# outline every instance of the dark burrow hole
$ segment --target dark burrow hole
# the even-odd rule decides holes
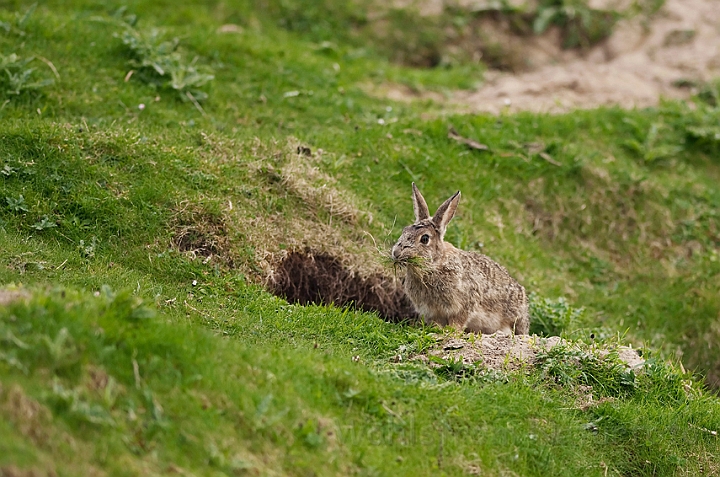
[[[315,253],[307,249],[305,252],[291,252],[275,269],[273,278],[269,284],[270,291],[275,295],[283,297],[292,303],[307,304],[333,304],[340,307],[351,305],[364,311],[375,311],[386,320],[394,322],[413,320],[417,317],[415,310],[398,282],[389,277],[379,273],[363,278],[354,273],[346,267],[336,258],[326,253]]]

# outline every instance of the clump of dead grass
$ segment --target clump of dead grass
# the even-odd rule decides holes
[[[313,151],[311,147],[291,138],[283,150],[278,154],[273,154],[257,166],[256,173],[267,176],[271,180],[279,183],[287,193],[296,197],[306,206],[308,210],[319,218],[322,212],[328,215],[331,224],[333,219],[340,220],[348,224],[357,225],[361,218],[372,224],[372,214],[361,209],[358,205],[358,200],[348,192],[339,187],[336,179],[320,169],[320,165],[324,152],[321,148]]]
[[[214,213],[202,205],[185,200],[178,204],[171,219],[171,226],[173,230],[172,241],[173,245],[177,250],[193,259],[201,258],[204,263],[215,261],[229,267],[233,267],[237,257],[228,230],[224,215],[220,213]]]
[[[0,386],[0,410],[5,417],[13,424],[20,434],[32,441],[34,444],[42,447],[48,445],[50,438],[50,425],[52,418],[51,412],[44,406],[31,397],[27,395],[20,385],[13,385],[4,394]]]
[[[54,470],[42,471],[35,468],[25,469],[21,469],[13,465],[9,465],[0,467],[0,477],[56,477],[57,475]]]

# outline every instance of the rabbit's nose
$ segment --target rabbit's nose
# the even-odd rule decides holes
[[[391,252],[392,257],[396,259],[398,258],[398,255],[400,250],[398,246],[396,245],[394,245]]]

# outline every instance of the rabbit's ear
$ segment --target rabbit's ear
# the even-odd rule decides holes
[[[416,186],[414,182],[412,183],[413,197],[413,206],[415,217],[415,222],[418,222],[422,220],[430,218],[429,210],[425,200],[420,192]]]
[[[460,197],[460,190],[444,202],[438,209],[433,217],[432,221],[439,230],[441,239],[443,238],[448,224],[453,217],[458,205]]]

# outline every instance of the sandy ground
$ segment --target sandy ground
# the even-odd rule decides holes
[[[4,306],[8,305],[13,302],[24,299],[28,299],[30,295],[26,292],[17,290],[0,290],[0,306]]]
[[[612,36],[583,55],[546,55],[548,61],[531,71],[518,74],[488,72],[484,86],[476,91],[458,91],[443,101],[464,111],[498,113],[504,111],[562,112],[577,108],[591,108],[603,105],[617,105],[628,108],[654,106],[663,98],[688,98],[692,92],[690,85],[720,77],[720,0],[666,0],[665,6],[644,26],[639,19],[623,21],[617,25]],[[397,100],[402,91],[389,91],[388,97]],[[537,41],[537,46],[544,40],[538,37]]]
[[[506,372],[515,370],[535,364],[537,354],[558,345],[563,345],[571,348],[579,346],[579,344],[566,341],[557,336],[544,338],[537,336],[521,335],[513,336],[501,333],[489,335],[456,336],[451,334],[436,335],[437,340],[436,344],[424,353],[410,358],[426,362],[434,366],[427,356],[433,356],[448,360],[462,361],[466,364],[478,363],[487,369]],[[636,350],[628,347],[618,347],[618,353],[619,359],[632,369],[642,366],[644,362]],[[594,354],[601,358],[610,352],[609,348],[602,347],[595,350]]]

